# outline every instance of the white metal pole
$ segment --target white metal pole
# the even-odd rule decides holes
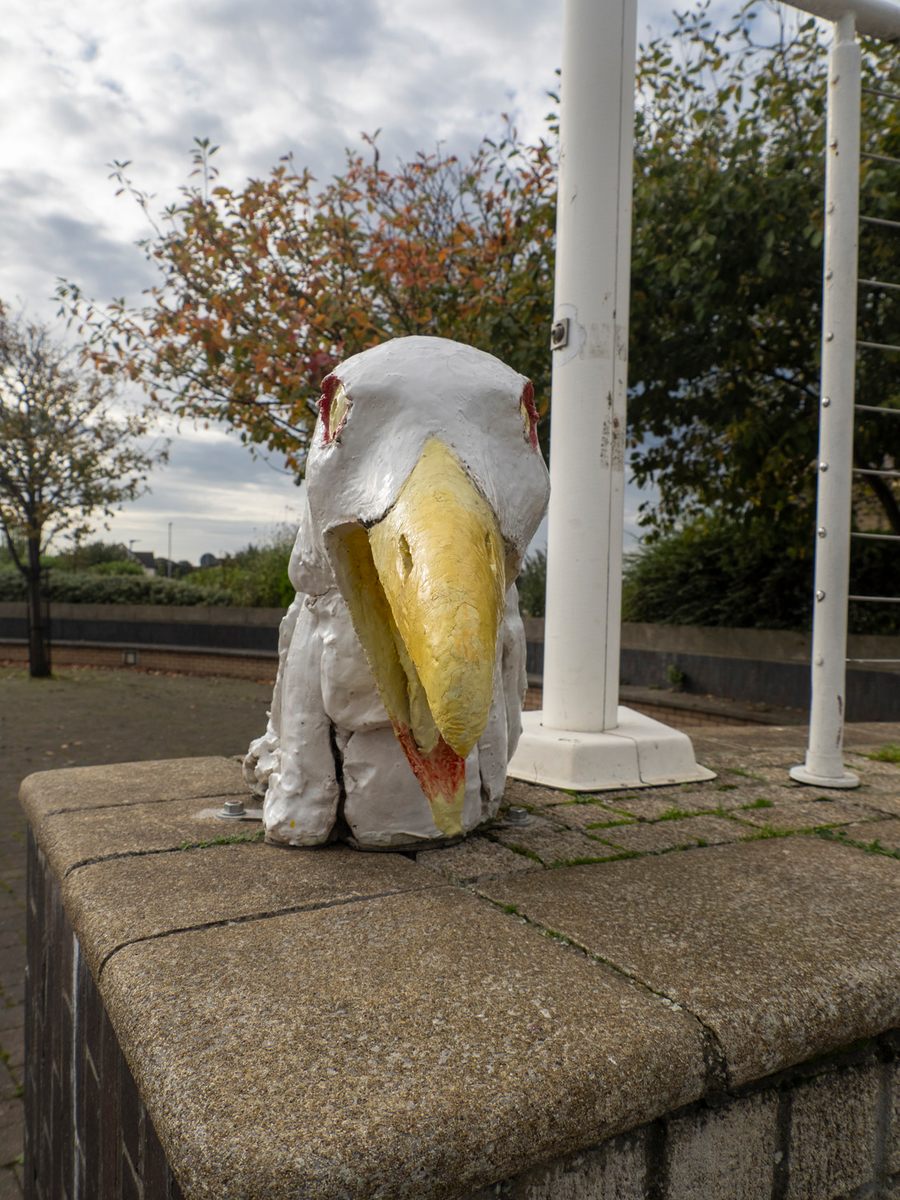
[[[621,578],[631,226],[636,0],[566,0],[563,29],[561,127],[553,353],[549,525],[543,692],[543,725],[552,729],[595,732],[616,728],[617,718],[621,606]]]
[[[842,748],[845,706],[847,599],[848,595],[857,306],[860,118],[860,53],[855,36],[855,18],[851,11],[836,20],[834,44],[830,53],[828,85],[821,393],[817,507],[817,525],[811,679],[812,689],[808,748],[804,765],[792,768],[789,775],[797,781],[831,787],[855,787],[859,778],[844,769]]]

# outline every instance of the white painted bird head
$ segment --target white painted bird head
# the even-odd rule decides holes
[[[497,640],[506,597],[548,503],[549,479],[537,442],[537,418],[531,382],[489,354],[443,338],[413,337],[390,341],[345,360],[324,382],[320,413],[307,463],[308,501],[316,538],[329,559],[396,734],[430,804],[437,827],[449,836],[459,831],[465,784],[465,759],[484,731],[492,699]]]

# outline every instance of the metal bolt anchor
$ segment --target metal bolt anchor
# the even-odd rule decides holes
[[[217,818],[225,820],[240,819],[245,816],[245,808],[242,799],[233,799],[231,800],[226,800],[222,809],[216,813]]]
[[[551,350],[556,350],[561,349],[568,345],[570,318],[562,318],[553,323],[550,336],[551,342]]]
[[[528,821],[528,812],[526,808],[522,807],[510,807],[508,811],[507,818],[509,824],[515,826],[521,827],[527,825]]]

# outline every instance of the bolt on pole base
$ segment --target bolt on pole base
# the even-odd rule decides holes
[[[810,785],[827,788],[850,789],[859,786],[860,780],[854,773],[843,770],[841,774],[836,776],[822,775],[810,770],[805,766],[794,766],[789,771],[790,778],[797,782]]]

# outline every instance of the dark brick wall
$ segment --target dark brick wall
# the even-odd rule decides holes
[[[28,862],[27,951],[25,1007],[25,1090],[26,1122],[24,1168],[25,1200],[184,1200],[173,1174],[120,1047],[93,978],[80,953],[76,939],[62,907],[58,888],[29,829]]]

